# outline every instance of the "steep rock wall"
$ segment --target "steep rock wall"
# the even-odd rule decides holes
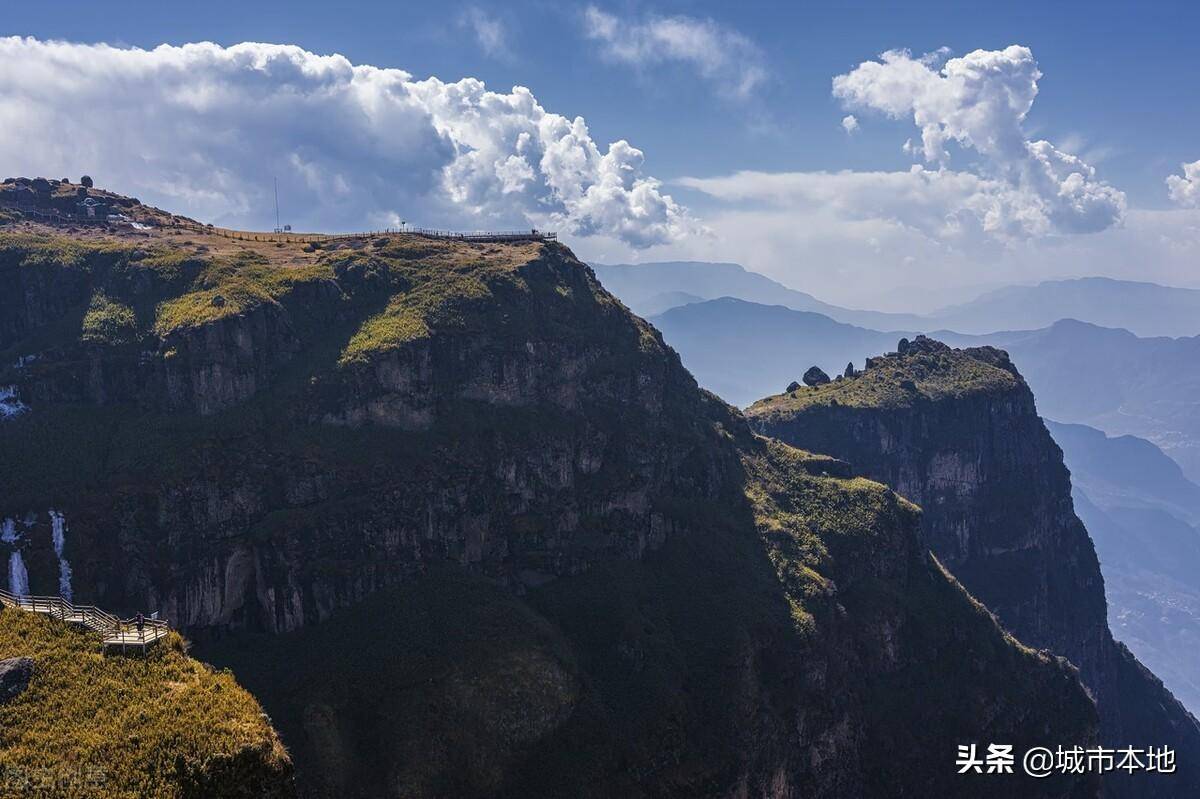
[[[941,562],[1024,643],[1065,656],[1078,666],[1100,709],[1102,740],[1109,746],[1169,745],[1177,750],[1181,774],[1109,778],[1112,795],[1180,796],[1200,789],[1200,725],[1109,632],[1102,575],[1089,535],[1075,514],[1062,454],[1037,414],[1032,393],[1004,352],[993,349],[956,350],[920,337],[887,357],[869,359],[867,371],[856,377],[759,401],[748,411],[752,426],[768,436],[848,461],[856,471],[888,485],[923,508],[922,536]]]

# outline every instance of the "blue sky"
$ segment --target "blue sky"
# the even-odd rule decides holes
[[[418,81],[432,75],[447,84],[469,76],[504,94],[514,85],[527,86],[543,109],[570,119],[582,115],[601,154],[611,141],[626,140],[645,155],[637,167],[686,213],[689,225],[670,224],[660,202],[663,224],[650,232],[614,227],[607,210],[575,226],[573,246],[586,256],[607,260],[700,257],[739,260],[792,284],[847,301],[879,305],[906,286],[928,284],[965,291],[1006,282],[1093,272],[1195,284],[1177,246],[1152,254],[1153,268],[1132,263],[1143,241],[1162,238],[1162,224],[1181,231],[1184,255],[1195,257],[1185,233],[1193,222],[1169,196],[1166,178],[1200,157],[1200,105],[1195,102],[1194,32],[1200,14],[1193,4],[966,4],[596,3],[593,7],[534,1],[503,3],[206,3],[202,9],[169,3],[73,4],[69,12],[49,4],[8,5],[0,25],[0,35],[143,48],[208,40],[227,47],[246,41],[293,44],[315,55],[342,54],[351,64],[401,69]],[[871,195],[844,213],[846,243],[828,236],[826,220],[810,218],[815,234],[763,248],[755,242],[783,235],[778,224],[764,228],[763,205],[803,221],[816,203],[851,204],[844,186],[790,188],[786,203],[765,187],[769,176],[832,172],[903,173],[914,164],[994,177],[998,161],[952,135],[945,162],[931,163],[901,149],[906,140],[921,140],[912,112],[888,118],[876,99],[854,109],[831,91],[831,81],[890,49],[905,48],[915,56],[949,47],[932,68],[976,50],[1001,52],[1012,44],[1028,47],[1039,71],[1035,100],[1020,125],[1026,140],[1045,140],[1094,169],[1093,181],[1119,190],[1127,210],[1099,233],[1062,225],[998,242],[994,235],[948,237],[889,209],[896,199]],[[666,21],[708,32],[713,53],[664,52],[658,32]],[[430,224],[465,224],[471,220],[418,201],[426,187],[408,190],[409,206],[396,210]],[[484,221],[526,224],[546,198],[532,198],[531,205],[489,206]],[[753,187],[697,183],[744,172],[759,173]],[[263,223],[253,197],[223,221]],[[157,197],[165,178],[129,188],[165,203],[181,197]],[[14,163],[0,145],[0,167],[23,173],[43,165]],[[59,151],[44,155],[45,170],[74,165]],[[220,186],[191,186],[187,197],[216,195]],[[841,124],[848,112],[859,123],[851,134]],[[302,153],[307,143],[293,135],[287,142]],[[608,36],[598,33],[598,19],[612,26]],[[876,236],[865,217],[882,226]]]

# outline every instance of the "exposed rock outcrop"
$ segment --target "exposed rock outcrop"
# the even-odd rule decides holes
[[[866,373],[820,392],[764,399],[748,409],[750,422],[764,434],[848,461],[860,473],[887,484],[923,508],[922,534],[940,561],[1024,643],[1063,655],[1078,665],[1100,708],[1102,740],[1109,746],[1172,746],[1178,754],[1178,774],[1109,777],[1108,794],[1122,796],[1180,796],[1200,791],[1200,725],[1122,645],[1114,641],[1107,625],[1104,585],[1091,540],[1072,508],[1069,477],[1060,452],[1037,414],[1032,393],[1005,353],[990,347],[957,351],[920,335],[891,356],[869,359]]]
[[[829,383],[830,379],[828,375],[817,366],[811,366],[804,374],[802,379],[807,386],[813,387]]]
[[[26,657],[14,657],[0,661],[0,704],[3,704],[15,698],[25,691],[33,674],[34,662],[32,658]]]

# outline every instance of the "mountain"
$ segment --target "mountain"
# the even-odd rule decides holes
[[[683,291],[669,291],[658,294],[652,295],[639,303],[637,313],[645,318],[649,318],[673,308],[704,301],[700,296]]]
[[[930,315],[925,327],[938,326],[964,333],[988,333],[1000,330],[1024,330],[1047,327],[1062,319],[1076,319],[1105,327],[1126,329],[1141,337],[1169,336],[1174,338],[1200,335],[1200,290],[1096,277],[1066,280],[1046,281],[1033,286],[1011,286],[986,293],[967,303],[942,309]]]
[[[762,399],[746,411],[751,422],[763,434],[848,461],[857,472],[886,484],[924,508],[921,532],[937,558],[1024,643],[1069,657],[1097,700],[1103,744],[1122,747],[1134,740],[1168,741],[1188,766],[1171,775],[1109,775],[1106,796],[1182,796],[1200,792],[1200,724],[1111,633],[1108,624],[1103,579],[1092,542],[1072,507],[1070,478],[1061,453],[1036,412],[1033,393],[1005,352],[989,347],[959,350],[920,336],[914,342],[901,341],[896,354],[870,359],[861,375]]]
[[[1133,648],[1191,709],[1199,706],[1192,657],[1197,602],[1190,576],[1190,526],[1200,522],[1200,489],[1151,441],[1126,435],[1111,438],[1092,428],[1062,424],[1050,427],[1076,480],[1073,490],[1079,514],[1095,540],[1108,589],[1110,623],[1118,638]],[[1002,333],[981,337],[942,333],[948,341],[968,345],[990,342],[1005,347],[1020,364],[1042,412],[1069,419],[1085,419],[1117,431],[1133,429],[1154,438],[1197,471],[1200,411],[1193,397],[1198,351],[1195,339],[1141,339],[1129,333],[1066,320],[1045,330]],[[754,396],[775,393],[814,364],[835,375],[845,363],[889,350],[895,335],[842,325],[826,317],[725,298],[674,309],[652,319],[703,385],[739,405],[748,405]]]
[[[1093,426],[1112,435],[1132,435],[1150,440],[1181,465],[1189,480],[1200,480],[1200,338],[1141,338],[1129,332],[1066,319],[1040,330],[998,332],[975,336],[943,330],[931,334],[956,346],[990,345],[1005,349],[1019,362],[1044,414],[1051,418]],[[884,352],[901,332],[886,333],[847,325],[810,313],[726,298],[674,308],[651,319],[705,387],[740,406],[779,391],[815,363],[831,375],[842,372],[847,361],[860,364],[865,357]]]
[[[228,673],[215,671],[185,655],[184,641],[174,633],[141,658],[105,653],[99,635],[46,615],[18,609],[1,609],[0,614],[0,781],[4,796],[70,796],[82,799],[197,796],[279,799],[295,796],[291,761],[258,703]],[[27,666],[21,679],[12,679],[23,661]]]
[[[1178,466],[1150,442],[1130,436],[1108,437],[1101,431],[1081,425],[1060,424],[1046,420],[1047,427],[1063,451],[1071,476],[1076,509],[1092,536],[1104,572],[1110,624],[1115,634],[1134,651],[1193,713],[1200,707],[1200,666],[1193,655],[1200,646],[1200,528],[1200,486],[1186,479]]]
[[[56,591],[68,560],[75,597],[117,609],[160,609],[212,663],[229,668],[262,700],[292,753],[302,796],[391,797],[980,795],[1095,796],[1094,774],[976,779],[946,766],[961,743],[1094,745],[1098,724],[1094,705],[1068,663],[1019,645],[929,556],[919,538],[917,508],[879,484],[849,478],[844,464],[753,435],[742,415],[700,388],[654,329],[627,311],[566,248],[553,242],[465,242],[409,234],[314,241],[259,233],[237,237],[164,220],[143,230],[75,229],[18,222],[0,241],[0,376],[11,411],[0,425],[0,517],[42,520],[48,507],[70,523],[63,541],[41,520],[0,543],[0,555],[25,562],[31,592]]]
[[[849,309],[826,303],[806,293],[789,288],[763,275],[749,271],[737,264],[700,262],[653,262],[644,264],[618,265],[590,264],[602,285],[638,314],[646,317],[667,311],[670,298],[680,299],[680,295],[691,298],[678,304],[729,297],[767,305],[779,305],[800,311],[820,313],[844,323],[887,329],[923,329],[927,321],[913,315]]]
[[[779,390],[798,379],[809,366],[817,364],[830,374],[840,374],[851,360],[861,364],[865,355],[881,352],[895,341],[898,334],[884,333],[837,322],[821,314],[798,311],[779,305],[763,305],[727,297],[673,308],[649,320],[681,355],[688,368],[704,386],[736,405],[746,405],[766,393]]]
[[[1150,440],[1180,465],[1191,481],[1200,480],[1200,338],[1140,338],[1125,330],[1115,330],[1073,320],[1062,320],[1042,330],[993,333],[985,336],[938,335],[957,345],[987,344],[1004,348],[1022,367],[1044,415],[1060,421],[1090,425],[1112,435],[1132,435]]]
[[[1105,505],[1162,509],[1192,524],[1200,523],[1200,486],[1186,477],[1178,464],[1150,441],[1129,435],[1109,436],[1102,431],[1085,425],[1060,423],[1046,419],[1045,423],[1056,441],[1062,448],[1075,486],[1084,488],[1093,499],[1103,499]]]
[[[654,262],[634,265],[591,264],[602,284],[642,317],[650,317],[681,305],[726,297],[824,315],[841,322],[881,330],[951,330],[965,334],[983,334],[1007,330],[1029,330],[1047,327],[1062,319],[1075,319],[1105,327],[1126,329],[1141,337],[1187,337],[1200,335],[1200,290],[1096,277],[1049,281],[1030,286],[1009,286],[984,293],[973,300],[921,315],[848,309],[825,302],[733,263],[685,262]]]

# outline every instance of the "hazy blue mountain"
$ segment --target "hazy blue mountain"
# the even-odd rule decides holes
[[[704,297],[684,291],[668,291],[653,295],[639,301],[636,307],[630,306],[633,311],[644,318],[648,318],[674,308],[705,301]]]
[[[1200,480],[1200,338],[1140,338],[1127,331],[1112,329],[1067,319],[1041,330],[996,333],[983,336],[967,336],[941,332],[934,335],[957,346],[992,344],[1008,351],[1034,390],[1040,412],[1051,418],[1090,425],[1113,435],[1134,435],[1151,440],[1175,460],[1192,480]]]
[[[1029,330],[1045,328],[1062,319],[1077,319],[1105,327],[1126,329],[1139,336],[1194,336],[1200,334],[1200,290],[1096,277],[1050,281],[1030,286],[1010,286],[986,292],[970,302],[947,307],[927,315],[907,314],[851,309],[830,304],[733,263],[687,262],[657,262],[633,265],[591,264],[602,283],[638,314],[648,317],[679,305],[727,296],[768,305],[782,305],[796,310],[819,313],[841,322],[878,330],[906,329],[911,330],[947,329],[967,334],[983,334],[1004,330]]]
[[[1089,426],[1045,422],[1061,449],[1072,477],[1074,507],[1094,540],[1105,580],[1111,628],[1193,713],[1200,712],[1200,661],[1193,654],[1200,650],[1200,532],[1195,525],[1200,519],[1200,486],[1184,477],[1177,464],[1149,441],[1130,436],[1110,437]]]
[[[885,333],[842,323],[821,314],[799,311],[780,305],[764,305],[729,297],[673,308],[650,319],[701,384],[733,404],[744,406],[766,395],[781,392],[791,381],[799,381],[806,368],[817,364],[831,376],[842,373],[848,362],[854,361],[860,369],[866,356],[892,349],[903,333]]]
[[[1104,498],[1107,505],[1163,509],[1194,524],[1200,523],[1200,485],[1188,479],[1178,464],[1150,441],[1131,435],[1109,436],[1100,430],[1086,425],[1054,422],[1047,419],[1046,423],[1052,434],[1067,455],[1069,465],[1074,464],[1072,471],[1075,484],[1084,486],[1092,498]]]
[[[1061,320],[1046,328],[1029,331],[1008,331],[976,336],[940,330],[931,335],[954,346],[996,345],[1008,351],[1033,389],[1040,412],[1050,418],[1090,425],[1112,435],[1133,435],[1149,440],[1168,454],[1191,480],[1200,482],[1200,338],[1140,338],[1129,332],[1072,320]],[[702,385],[740,407],[780,390],[815,363],[831,375],[842,371],[849,360],[861,365],[865,358],[891,350],[905,331],[888,332],[840,323],[824,315],[796,311],[783,307],[727,298],[674,308],[651,318]]]
[[[841,322],[879,329],[919,328],[930,324],[916,315],[850,309],[826,303],[804,292],[795,290],[765,276],[732,263],[688,262],[654,262],[645,264],[623,265],[590,264],[603,285],[637,313],[645,317],[666,311],[661,301],[672,294],[707,300],[730,297],[767,305],[779,305],[796,310],[819,313]]]
[[[986,293],[967,303],[942,309],[928,317],[938,326],[966,333],[985,333],[1000,330],[1044,328],[1063,318],[1078,319],[1106,327],[1126,329],[1140,336],[1194,336],[1200,333],[1200,290],[1171,287],[1148,283],[1090,277],[1077,279],[1048,281],[1032,286],[1011,286]]]

